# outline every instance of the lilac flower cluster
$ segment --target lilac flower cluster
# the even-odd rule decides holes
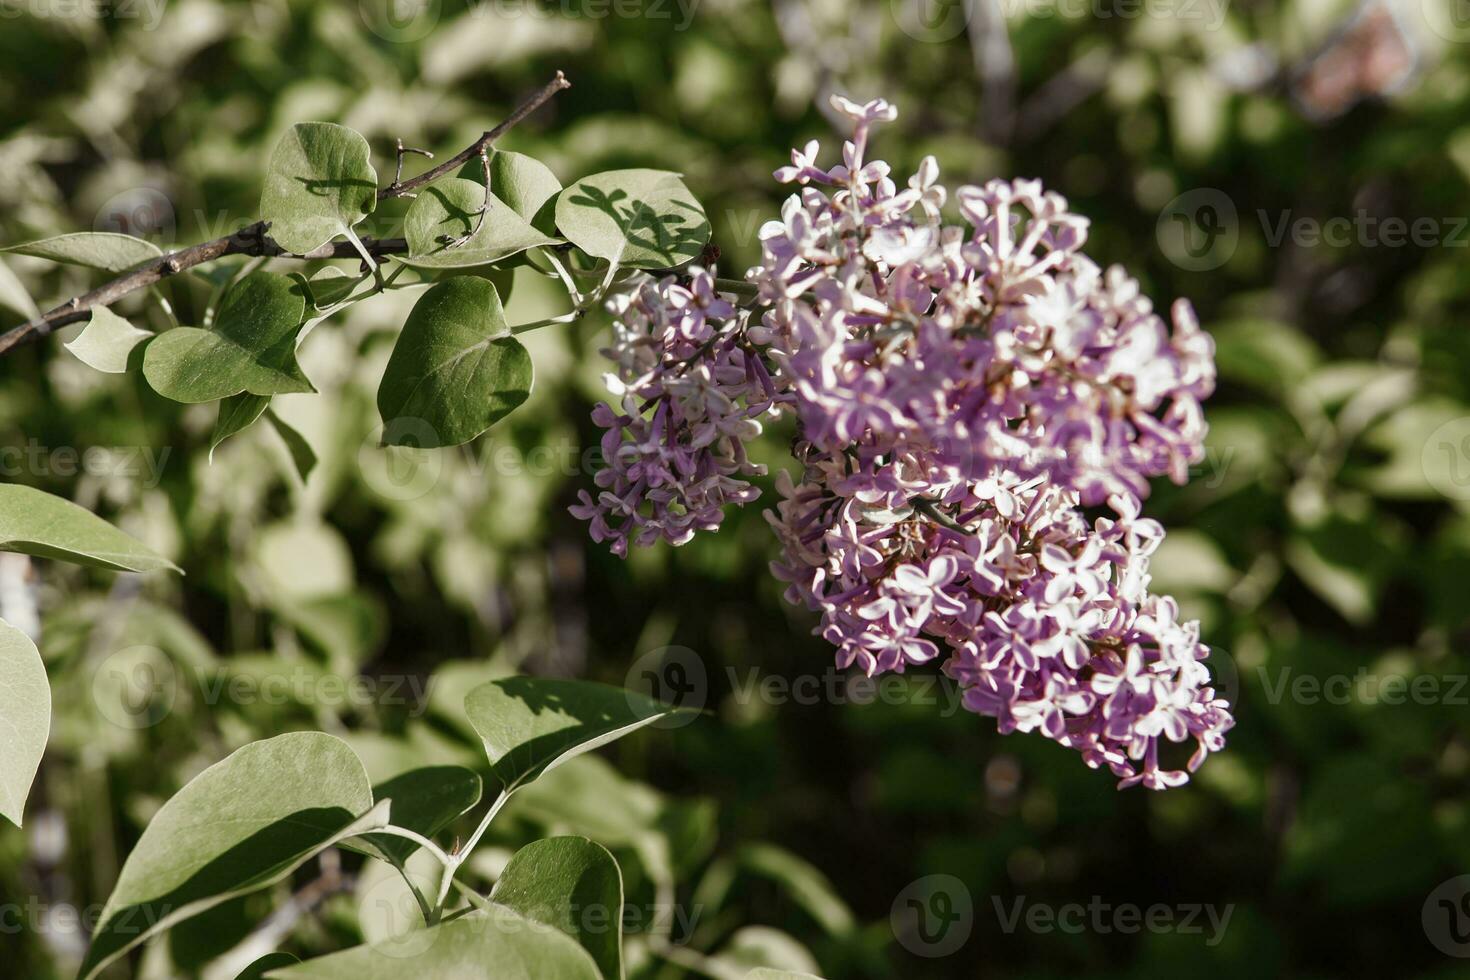
[[[611,389],[623,398],[623,414],[597,409],[610,466],[597,477],[604,492],[573,509],[621,554],[629,540],[685,542],[695,529],[718,525],[722,505],[754,498],[744,446],[766,416],[794,413],[801,477],[777,476],[781,501],[768,517],[784,549],[772,571],[788,585],[787,598],[815,610],[841,664],[872,674],[935,661],[964,688],[967,708],[997,719],[1001,731],[1037,731],[1118,775],[1122,786],[1176,787],[1189,777],[1160,759],[1161,743],[1195,742],[1188,772],[1221,747],[1233,717],[1213,688],[1197,623],[1180,623],[1174,600],[1149,593],[1148,562],[1164,531],[1140,512],[1152,477],[1182,481],[1204,452],[1201,401],[1214,387],[1213,347],[1186,302],[1176,303],[1167,324],[1121,268],[1102,270],[1082,252],[1088,223],[1035,181],[996,182],[957,191],[962,226],[943,222],[948,196],[932,157],[900,189],[885,163],[865,159],[871,127],[895,117],[891,105],[833,100],[855,129],[839,165],[823,171],[814,141],[775,174],[800,189],[761,231],[762,262],[746,275],[759,291],[754,309],[733,309],[704,270],[644,284],[612,305],[618,321]]]

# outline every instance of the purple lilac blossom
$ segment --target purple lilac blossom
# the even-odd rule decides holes
[[[871,127],[896,116],[889,103],[832,100],[854,124],[839,165],[823,171],[814,140],[774,175],[799,189],[760,231],[762,261],[745,276],[760,291],[752,311],[734,308],[704,268],[641,282],[609,304],[616,321],[608,387],[622,408],[597,407],[607,466],[572,510],[621,556],[629,543],[682,542],[721,523],[724,505],[756,499],[745,446],[773,416],[795,415],[800,478],[778,473],[779,503],[767,516],[783,548],[772,568],[790,600],[820,615],[817,632],[835,646],[838,664],[873,674],[936,661],[963,688],[966,707],[997,720],[1000,731],[1036,732],[1078,751],[1091,767],[1108,766],[1124,786],[1177,787],[1223,742],[1234,718],[1213,688],[1197,623],[1180,623],[1174,599],[1149,593],[1148,558],[1164,537],[1161,525],[1140,515],[1151,477],[1183,482],[1204,451],[1202,401],[1214,387],[1213,345],[1186,301],[1175,303],[1167,323],[1121,268],[1102,269],[1082,252],[1089,224],[1037,181],[992,181],[954,195],[965,225],[943,223],[948,196],[932,157],[900,189],[886,163],[865,158]],[[1183,770],[1164,767],[1160,747],[1193,740],[1196,748]]]

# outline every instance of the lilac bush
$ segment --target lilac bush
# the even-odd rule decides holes
[[[774,175],[798,189],[760,233],[763,260],[745,276],[757,291],[752,305],[738,308],[708,269],[641,281],[609,302],[616,321],[607,385],[616,402],[596,408],[607,466],[572,511],[618,554],[662,539],[676,545],[720,524],[725,505],[756,499],[746,445],[775,416],[795,416],[800,477],[778,473],[780,500],[768,517],[783,551],[772,567],[791,600],[820,614],[817,631],[836,648],[837,664],[873,674],[936,661],[962,686],[967,708],[996,719],[1001,731],[1039,732],[1120,776],[1120,786],[1177,787],[1223,742],[1233,716],[1212,685],[1197,622],[1181,623],[1174,599],[1149,593],[1148,561],[1165,534],[1140,508],[1154,476],[1182,483],[1203,454],[1202,401],[1214,387],[1213,345],[1186,301],[1177,302],[1167,323],[1122,268],[1102,269],[1082,252],[1089,223],[1036,181],[993,181],[955,194],[965,225],[944,223],[945,190],[932,157],[900,188],[886,163],[866,158],[871,128],[896,116],[882,99],[861,105],[837,97],[833,103],[854,125],[840,164],[823,170],[814,140]],[[1185,769],[1168,768],[1159,758],[1160,740],[1196,743]]]

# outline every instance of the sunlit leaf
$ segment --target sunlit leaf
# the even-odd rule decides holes
[[[140,572],[178,568],[136,540],[85,509],[64,499],[22,485],[0,484],[0,551],[16,552],[113,570]]]
[[[488,682],[472,690],[465,699],[465,712],[482,740],[493,769],[507,789],[514,788],[565,761],[681,711],[651,699],[639,693],[592,682],[545,678],[511,677]]]
[[[24,632],[0,619],[0,731],[4,732],[3,749],[0,753],[0,815],[18,825],[22,823],[24,806],[47,743],[51,716],[51,696],[45,668],[35,645]]]
[[[532,922],[506,908],[494,906],[478,909],[452,921],[373,944],[360,946],[267,973],[269,980],[427,980],[603,980],[591,956],[574,941],[540,923]]]
[[[405,264],[422,269],[470,268],[495,262],[533,247],[554,244],[558,241],[535,229],[531,223],[494,195],[488,197],[488,210],[481,221],[476,211],[487,202],[483,186],[468,180],[452,178],[441,181],[421,192],[405,218],[405,234],[411,254],[400,258]],[[458,246],[449,243],[471,234],[469,239]]]
[[[591,954],[606,980],[622,980],[622,948],[623,882],[618,864],[604,846],[582,837],[557,837],[534,842],[518,850],[502,872],[490,897],[493,902],[510,908],[528,918],[551,926],[572,938]]]
[[[122,272],[160,257],[164,253],[153,243],[128,235],[109,232],[90,232],[65,234],[45,239],[4,248],[0,251],[38,257],[65,264],[76,265],[108,272]]]
[[[282,880],[308,859],[344,838],[387,823],[388,800],[375,807],[364,767],[344,742],[325,733],[298,732],[248,744],[194,778],[156,813],[126,861],[102,914],[80,974],[88,980],[149,936],[230,899]]]
[[[289,252],[306,253],[349,231],[376,208],[377,176],[370,159],[370,149],[364,137],[349,128],[325,122],[296,123],[278,142],[269,161],[260,207],[261,217],[270,223],[269,236]]]
[[[560,192],[555,207],[556,225],[561,234],[588,254],[632,268],[668,269],[696,260],[710,239],[710,227],[704,211],[676,173],[644,169],[608,171],[588,177]]]
[[[95,307],[91,312],[90,321],[78,337],[64,346],[80,360],[99,371],[119,374],[127,372],[130,355],[141,344],[154,336],[151,332],[137,328],[105,307]]]

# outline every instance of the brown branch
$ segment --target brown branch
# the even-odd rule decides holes
[[[497,139],[543,105],[558,93],[571,85],[559,70],[550,82],[523,103],[508,117],[497,126],[483,134],[480,139],[452,158],[426,172],[406,181],[396,181],[378,192],[379,199],[404,196],[427,184],[452,173],[493,146]]]
[[[351,242],[332,242],[304,254],[289,253],[268,237],[268,222],[260,221],[228,236],[176,251],[149,262],[0,335],[0,356],[23,344],[47,336],[60,327],[87,319],[94,308],[111,304],[132,292],[149,287],[171,276],[230,255],[241,255],[309,260],[355,258],[360,254]],[[378,191],[378,200],[412,195],[413,191],[448,174],[490,148],[498,138],[570,85],[560,70],[551,81],[514,110],[512,114],[455,157],[422,174],[405,181],[397,180]],[[408,250],[404,239],[367,239],[363,239],[363,247],[373,256],[399,254]]]

